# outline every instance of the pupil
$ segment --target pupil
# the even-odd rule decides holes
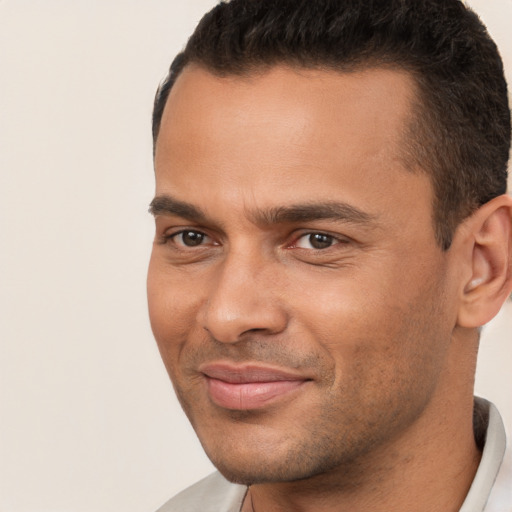
[[[320,234],[313,234],[311,235],[310,236],[310,242],[312,246],[316,249],[324,249],[330,247],[332,244],[332,237],[328,235]]]
[[[191,231],[187,232],[184,232],[182,236],[183,242],[185,245],[190,246],[196,246],[201,244],[204,238],[204,236],[202,233]]]

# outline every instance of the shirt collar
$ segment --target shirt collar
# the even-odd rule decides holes
[[[499,413],[495,406],[486,400],[476,397],[475,400],[475,409],[479,410],[487,420],[487,430],[485,436],[485,442],[480,463],[472,484],[464,502],[459,512],[483,512],[494,484],[504,456],[506,445],[506,436],[503,422]],[[479,433],[475,432],[475,437],[479,438]]]

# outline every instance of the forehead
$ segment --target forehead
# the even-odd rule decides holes
[[[163,128],[170,128],[166,137],[181,138],[180,142],[192,142],[186,129],[196,130],[198,126],[217,131],[221,129],[228,136],[233,134],[227,130],[243,128],[245,134],[249,123],[254,127],[271,128],[272,136],[283,130],[287,135],[294,128],[301,129],[307,126],[316,131],[319,138],[334,135],[340,143],[344,139],[350,144],[350,135],[369,137],[386,137],[389,143],[393,136],[400,135],[410,117],[411,105],[415,95],[415,82],[408,73],[394,69],[372,68],[344,73],[331,70],[296,68],[283,65],[254,71],[244,75],[217,76],[193,64],[186,67],[174,84],[164,110],[162,121]],[[337,131],[333,134],[330,130],[335,126]],[[349,124],[349,131],[341,131]]]
[[[157,193],[164,193],[209,206],[213,190],[217,202],[232,205],[253,203],[256,208],[274,207],[294,202],[306,202],[317,199],[336,201],[341,200],[364,207],[379,197],[381,208],[394,201],[394,189],[401,194],[419,175],[404,168],[404,134],[409,123],[415,92],[414,79],[402,71],[378,68],[346,73],[326,70],[302,69],[279,66],[245,76],[216,76],[199,67],[189,65],[175,82],[165,108],[155,154]],[[424,179],[421,185],[423,195],[425,191]]]

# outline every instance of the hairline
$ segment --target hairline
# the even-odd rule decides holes
[[[437,114],[434,106],[430,105],[424,82],[425,78],[421,72],[397,62],[393,55],[388,54],[364,56],[345,63],[313,62],[306,62],[293,58],[276,58],[269,62],[247,63],[236,68],[220,69],[211,64],[200,59],[181,54],[184,59],[169,85],[165,81],[158,89],[155,104],[161,100],[160,96],[163,86],[168,85],[165,92],[165,101],[161,108],[158,119],[156,135],[154,135],[153,154],[155,154],[162,120],[169,97],[176,82],[186,69],[195,68],[203,70],[218,78],[227,78],[231,77],[248,78],[262,74],[274,68],[283,67],[296,70],[307,70],[330,71],[340,74],[350,74],[375,69],[385,69],[408,75],[411,79],[411,93],[408,117],[397,141],[397,157],[406,171],[414,173],[423,173],[428,176],[431,186],[432,195],[431,211],[432,223],[437,244],[445,251],[450,248],[454,232],[457,226],[476,209],[476,205],[462,216],[454,226],[445,227],[445,222],[436,215],[436,207],[442,202],[436,183],[436,166],[440,166],[434,159],[436,138],[433,132],[442,127],[433,119]]]

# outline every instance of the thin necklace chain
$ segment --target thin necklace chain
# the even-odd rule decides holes
[[[252,496],[251,490],[249,486],[248,489],[246,496],[246,500],[243,501],[248,501],[248,504],[251,507],[245,512],[255,512]],[[245,506],[244,506],[242,510],[246,509],[245,508]]]

